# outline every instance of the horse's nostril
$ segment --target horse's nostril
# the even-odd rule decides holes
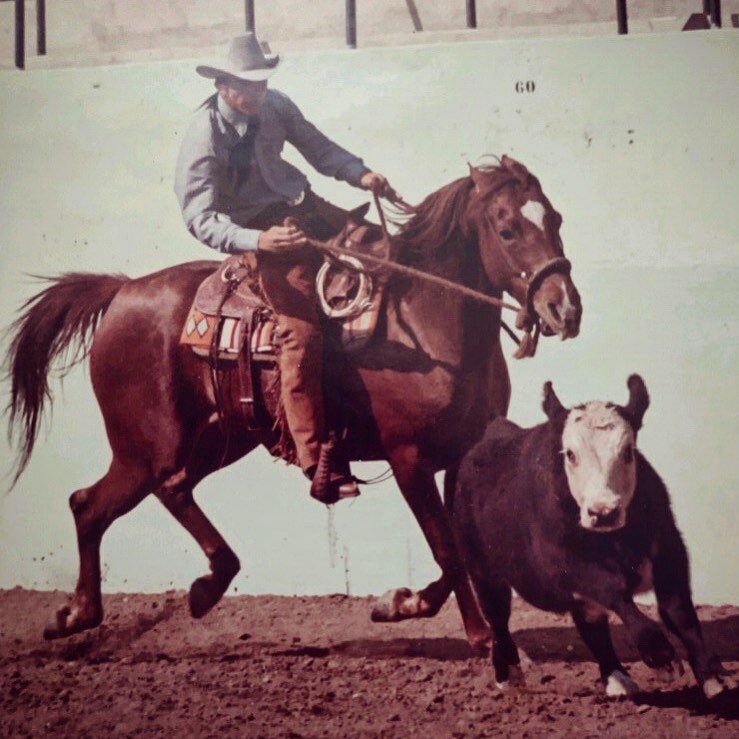
[[[559,311],[558,306],[552,302],[548,302],[548,308],[552,316],[557,323],[561,322],[561,315]]]

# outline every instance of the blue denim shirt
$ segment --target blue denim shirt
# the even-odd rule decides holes
[[[285,94],[273,89],[268,89],[260,113],[260,125],[256,138],[251,173],[238,189],[227,171],[230,150],[247,130],[247,116],[231,108],[217,95],[215,103],[206,105],[197,112],[184,136],[177,161],[174,187],[187,228],[201,242],[224,253],[234,253],[256,249],[260,231],[242,227],[269,204],[296,198],[307,187],[307,178],[301,171],[282,159],[281,154],[285,141],[289,142],[322,174],[359,186],[361,177],[369,170],[360,159],[337,145],[306,120],[298,108]]]

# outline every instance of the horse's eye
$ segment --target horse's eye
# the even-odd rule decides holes
[[[575,454],[571,449],[567,449],[565,452],[566,457],[569,462],[573,465],[577,463],[577,458]]]
[[[502,229],[500,232],[501,239],[502,238],[507,241],[513,240],[514,236],[514,234],[512,230],[508,229]]]
[[[631,464],[634,460],[634,453],[633,446],[629,444],[625,449],[623,456],[624,460],[627,464]]]

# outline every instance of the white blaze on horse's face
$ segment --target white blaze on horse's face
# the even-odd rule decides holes
[[[583,406],[573,408],[569,413],[563,429],[562,439],[565,469],[570,491],[580,509],[580,523],[583,528],[601,532],[614,531],[625,526],[627,509],[633,497],[636,485],[635,438],[633,428],[618,412],[614,404],[597,401],[592,401]]]
[[[528,200],[520,209],[521,215],[532,223],[544,234],[544,221],[546,210],[543,204],[538,201]]]

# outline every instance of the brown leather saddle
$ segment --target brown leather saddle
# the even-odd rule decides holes
[[[264,427],[272,415],[265,406],[264,395],[261,391],[263,370],[269,369],[277,371],[277,322],[260,287],[256,254],[249,252],[229,257],[199,286],[181,334],[180,343],[191,347],[194,352],[210,359],[212,365],[238,369],[241,403],[249,427]],[[350,221],[340,234],[326,244],[342,250],[340,255],[328,254],[317,278],[317,290],[328,330],[338,330],[342,346],[349,351],[355,351],[367,345],[375,331],[382,300],[385,277],[377,268],[368,267],[361,262],[361,253],[388,259],[388,247],[378,227],[367,223],[356,224]]]

